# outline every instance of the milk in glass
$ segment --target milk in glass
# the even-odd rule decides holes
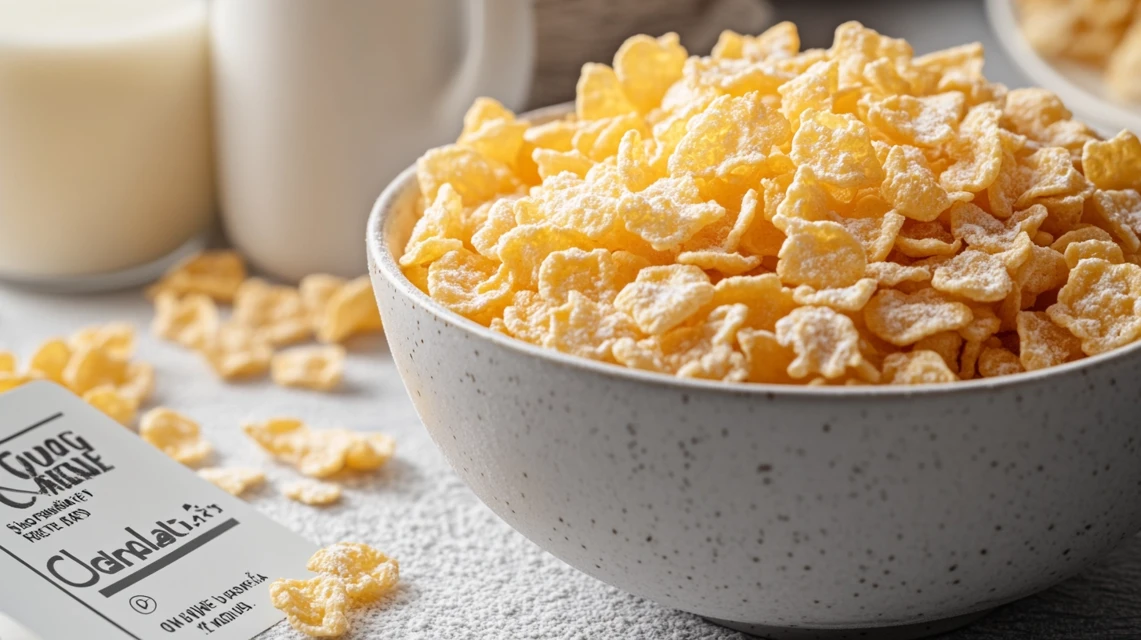
[[[214,208],[208,59],[207,8],[205,0],[0,0],[0,277],[36,281],[114,273],[158,261],[200,234],[210,223]]]

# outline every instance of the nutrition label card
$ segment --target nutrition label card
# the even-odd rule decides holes
[[[247,640],[285,618],[269,601],[268,582],[281,577],[306,575],[305,563],[317,547],[175,462],[108,417],[57,385],[39,381],[0,395],[0,609],[46,640],[62,638],[149,640],[153,638]]]

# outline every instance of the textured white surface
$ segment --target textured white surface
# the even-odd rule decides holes
[[[196,355],[150,337],[147,331],[152,309],[138,292],[72,297],[51,296],[0,288],[0,349],[12,349],[24,357],[47,337],[67,334],[84,325],[114,320],[131,320],[140,328],[139,358],[153,363],[158,371],[155,402],[180,410],[198,419],[218,452],[213,464],[264,466],[271,482],[246,498],[266,514],[321,545],[349,539],[370,543],[401,560],[402,584],[397,594],[378,606],[354,616],[352,638],[490,638],[741,638],[736,634],[612,589],[568,567],[511,530],[476,499],[447,466],[417,419],[381,338],[365,338],[352,343],[344,390],[331,395],[280,389],[265,381],[231,386],[217,381]],[[299,476],[288,467],[270,462],[238,429],[242,421],[275,415],[295,415],[319,425],[381,430],[397,438],[397,457],[378,474],[349,479],[341,505],[317,509],[291,502],[279,494],[280,486]],[[260,637],[268,640],[301,638],[283,623]]]

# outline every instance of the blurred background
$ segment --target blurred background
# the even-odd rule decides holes
[[[744,33],[755,33],[776,22],[787,20],[797,23],[804,48],[829,47],[835,26],[854,19],[884,34],[909,40],[919,54],[978,40],[985,46],[987,59],[985,71],[989,79],[1015,87],[1030,84],[999,45],[989,25],[983,0],[536,0],[537,38],[536,72],[529,105],[540,106],[572,99],[580,66],[586,61],[608,61],[624,39],[633,33],[659,34],[670,31],[679,32],[683,44],[693,53],[707,54],[722,29],[729,28]]]

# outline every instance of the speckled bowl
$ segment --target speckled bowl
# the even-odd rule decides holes
[[[809,388],[688,381],[578,359],[513,340],[458,316],[436,303],[405,279],[395,261],[413,226],[418,185],[410,168],[377,201],[367,228],[371,273],[393,357],[422,420],[454,469],[486,504],[518,531],[570,565],[621,589],[747,632],[774,638],[913,638],[945,631],[1000,605],[1051,586],[1091,564],[1141,527],[1141,345],[1047,370],[1004,378],[905,388]]]

